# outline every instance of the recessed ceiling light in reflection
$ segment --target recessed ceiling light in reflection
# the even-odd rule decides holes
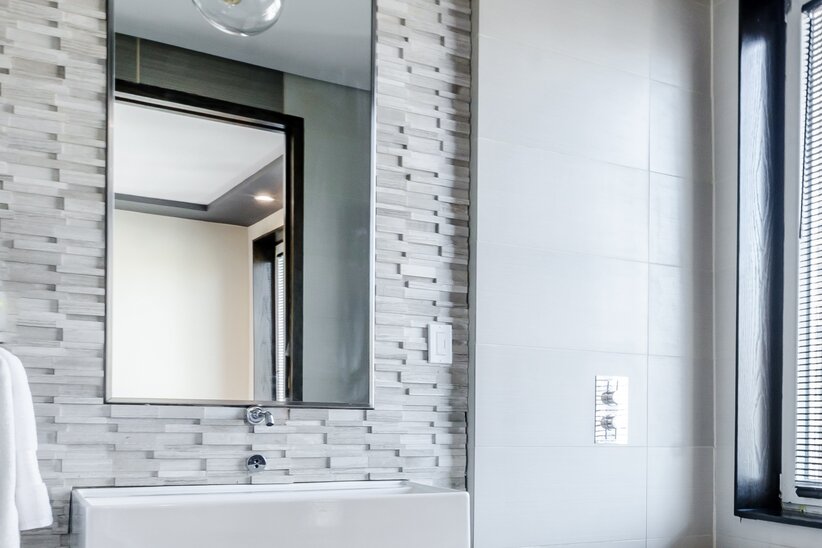
[[[277,200],[273,197],[269,195],[262,194],[254,195],[254,199],[259,202],[264,203],[272,203],[276,201]]]

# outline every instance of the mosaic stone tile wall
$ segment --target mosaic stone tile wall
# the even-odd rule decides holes
[[[459,488],[465,487],[468,325],[467,299],[470,93],[470,0],[378,0],[376,309],[376,410],[281,410],[274,428],[251,428],[243,423],[241,408],[104,405],[105,232],[105,122],[106,16],[104,0],[0,0],[0,290],[7,319],[0,327],[0,341],[25,361],[35,399],[41,445],[40,465],[53,499],[56,522],[52,529],[25,534],[23,546],[47,548],[67,546],[70,490],[74,487],[226,483],[249,483],[243,460],[253,451],[266,454],[271,465],[252,482],[275,483],[405,478]],[[454,328],[455,363],[447,367],[426,363],[425,325],[431,321],[450,322]]]

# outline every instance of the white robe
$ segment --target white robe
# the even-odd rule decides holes
[[[11,445],[14,480],[14,506],[17,517],[17,530],[28,530],[50,526],[53,518],[47,489],[41,478],[37,457],[37,436],[33,402],[25,370],[19,359],[5,349],[0,348],[0,368],[7,370],[11,386],[11,420],[0,415],[0,425],[6,423],[13,434]],[[7,498],[4,492],[0,497]],[[4,450],[0,446],[0,454]],[[6,548],[1,543],[0,548]]]
[[[14,427],[11,376],[10,370],[4,362],[0,361],[0,548],[18,548],[20,545],[18,519],[15,497],[16,474],[14,444]]]

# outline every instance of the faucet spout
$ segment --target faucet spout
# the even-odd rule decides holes
[[[270,427],[274,425],[274,417],[271,411],[262,408],[258,406],[252,406],[247,409],[246,414],[246,419],[249,424],[256,425],[265,422],[266,426]]]

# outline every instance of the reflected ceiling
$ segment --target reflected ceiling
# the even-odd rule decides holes
[[[117,208],[247,226],[283,207],[283,195],[285,139],[283,133],[116,101],[114,105],[113,182]],[[274,202],[260,202],[254,198],[259,195],[273,196]]]
[[[114,0],[115,28],[117,32],[312,78],[362,89],[371,89],[371,0],[286,0],[280,20],[270,29],[257,36],[243,37],[230,35],[216,29],[203,19],[190,0]]]

